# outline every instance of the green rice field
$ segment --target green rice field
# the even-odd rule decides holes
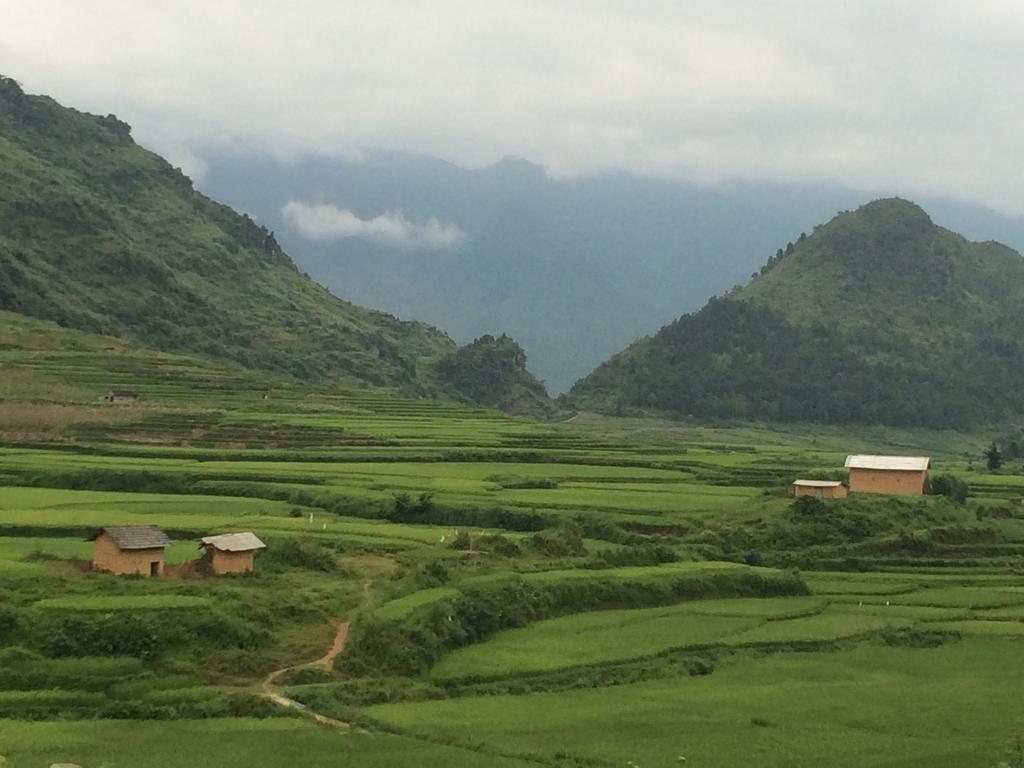
[[[71,763],[84,767],[196,765],[203,755],[223,766],[551,766],[557,768],[692,766],[993,766],[1012,763],[1024,716],[1020,693],[1024,654],[1024,468],[1013,463],[991,474],[979,458],[991,435],[883,428],[708,424],[580,414],[566,422],[534,422],[483,409],[372,390],[336,391],[187,358],[113,350],[85,334],[73,350],[26,332],[0,352],[0,541],[0,755],[3,768]],[[849,452],[928,454],[939,473],[966,480],[969,498],[863,496],[802,509],[786,493],[796,477],[840,478]],[[170,537],[168,578],[117,577],[91,570],[92,537],[103,525],[159,525]],[[212,578],[196,570],[199,536],[251,530],[266,543],[251,574]],[[96,397],[113,386],[138,390],[138,404],[100,407]],[[327,657],[341,625],[346,631],[340,655]],[[306,709],[276,705],[267,693],[288,697]]]

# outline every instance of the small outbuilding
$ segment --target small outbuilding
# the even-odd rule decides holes
[[[846,458],[845,466],[849,469],[848,485],[851,492],[915,495],[923,494],[927,491],[928,472],[931,468],[931,459],[926,457],[887,456],[883,455],[851,455]]]
[[[112,389],[100,397],[101,402],[114,403],[133,403],[139,401],[139,393],[130,390]]]
[[[849,490],[845,484],[840,481],[806,480],[797,480],[791,484],[792,495],[797,496],[812,496],[824,499],[846,498]]]
[[[242,532],[203,537],[200,541],[200,546],[204,551],[200,567],[215,575],[233,573],[251,572],[254,567],[254,553],[259,549],[265,548],[265,544],[252,532]]]
[[[134,526],[106,526],[93,536],[94,548],[92,569],[121,575],[134,574],[153,577],[163,576],[164,570],[164,550],[173,543],[160,528],[154,525],[138,525]]]

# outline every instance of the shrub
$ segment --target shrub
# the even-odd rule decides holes
[[[334,554],[326,548],[314,542],[302,539],[292,539],[275,540],[266,550],[264,556],[265,562],[272,565],[300,568],[317,571],[328,572],[335,570],[337,565]]]
[[[969,493],[969,487],[967,483],[956,476],[945,474],[931,478],[929,484],[928,493],[932,495],[940,495],[948,497],[956,503],[961,504],[965,503]]]
[[[598,557],[597,562],[602,566],[609,567],[632,566],[649,566],[678,561],[679,557],[677,552],[671,546],[660,544],[645,544],[621,547],[617,549],[602,551]]]
[[[558,557],[581,556],[587,554],[583,542],[583,528],[575,522],[564,521],[556,528],[539,532],[530,537],[529,541],[532,547],[539,552],[550,557]]]
[[[815,496],[797,496],[791,505],[792,512],[797,516],[803,518],[814,518],[823,517],[827,511],[827,505],[821,500]]]
[[[431,560],[420,567],[417,577],[417,582],[420,588],[429,588],[445,585],[449,580],[450,576],[448,571],[444,564],[437,560]]]
[[[0,645],[4,645],[10,643],[16,638],[18,629],[18,613],[14,609],[5,607],[0,607]]]

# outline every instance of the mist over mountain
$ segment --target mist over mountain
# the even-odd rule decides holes
[[[885,199],[842,213],[771,258],[748,284],[667,325],[655,335],[635,342],[575,385],[570,396],[581,406],[614,412],[636,409],[700,417],[940,427],[1003,423],[1024,413],[1021,374],[1024,369],[1024,350],[1019,331],[1024,325],[1024,257],[996,241],[976,243],[935,225],[923,209],[902,199]]]
[[[208,168],[200,186],[208,193],[254,216],[274,233],[300,266],[342,298],[439,326],[463,345],[484,333],[509,333],[524,346],[531,368],[557,393],[629,343],[748,278],[772,253],[839,210],[857,206],[869,196],[834,184],[737,181],[706,187],[684,182],[643,178],[619,173],[584,178],[552,179],[537,165],[512,157],[478,170],[467,170],[437,158],[377,149],[351,159],[312,157],[290,160],[209,148],[203,153]],[[975,238],[993,238],[1024,248],[1024,223],[978,206],[938,200],[924,200],[937,221]]]
[[[266,228],[195,191],[190,180],[163,159],[133,142],[129,126],[110,115],[102,118],[62,106],[49,97],[26,94],[14,80],[0,76],[0,273],[0,309],[55,321],[65,327],[124,338],[155,349],[196,353],[303,378],[398,386],[417,393],[433,390],[433,363],[456,349],[451,339],[437,329],[341,301],[301,273]]]

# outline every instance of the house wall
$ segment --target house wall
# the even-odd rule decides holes
[[[150,576],[150,566],[152,562],[158,562],[158,575],[162,576],[164,572],[164,549],[158,548],[120,551],[108,533],[103,533],[94,541],[94,553],[92,565],[94,570],[99,570],[121,575],[138,573],[144,576]]]
[[[242,573],[252,571],[254,564],[254,552],[226,552],[214,549],[211,561],[211,570],[215,574]]]
[[[917,495],[924,494],[928,474],[927,470],[883,470],[851,468],[849,472],[849,489],[854,492]]]
[[[813,496],[824,499],[841,498],[845,498],[848,494],[848,489],[842,485],[831,487],[805,486],[794,483],[793,488],[794,496]]]

